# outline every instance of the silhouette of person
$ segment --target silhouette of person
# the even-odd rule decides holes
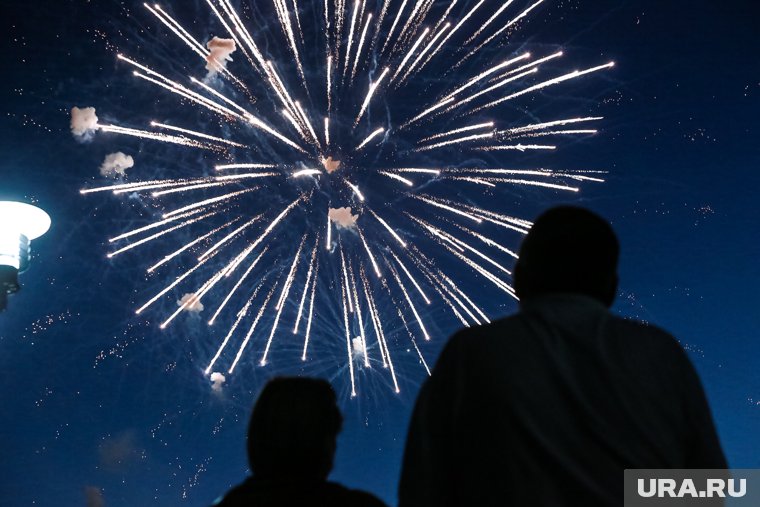
[[[335,392],[327,381],[310,378],[274,378],[266,384],[254,406],[248,431],[247,448],[252,476],[226,494],[216,505],[223,507],[299,507],[307,506],[323,507],[385,507],[384,503],[369,493],[348,488],[326,480],[332,469],[337,437],[342,425],[342,417],[336,402]]]
[[[456,333],[445,346],[431,376],[420,391],[410,425],[399,489],[399,507],[500,506],[607,506],[623,504],[623,469],[652,468],[727,468],[700,380],[682,348],[672,336],[656,327],[615,317],[609,310],[617,289],[618,240],[608,223],[588,210],[568,206],[551,209],[539,217],[523,241],[514,273],[515,290],[520,300],[520,311],[513,316]]]

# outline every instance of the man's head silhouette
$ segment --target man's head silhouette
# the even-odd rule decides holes
[[[560,206],[548,210],[537,219],[521,245],[519,258],[514,270],[515,293],[523,300],[550,293],[573,293],[587,295],[600,301],[608,307],[612,305],[617,288],[617,265],[619,253],[619,243],[611,227],[604,219],[589,211],[578,207]]]
[[[247,445],[250,466],[255,476],[268,479],[287,478],[325,480],[332,469],[337,437],[342,425],[342,417],[337,405],[335,393],[329,383],[323,380],[308,378],[291,377],[272,379],[263,389],[254,407],[249,427]]]

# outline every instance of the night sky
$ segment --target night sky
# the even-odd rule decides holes
[[[136,196],[80,195],[80,189],[109,183],[97,170],[107,154],[121,150],[136,158],[125,182],[170,177],[219,161],[212,155],[149,141],[96,133],[90,141],[75,140],[69,128],[71,107],[94,106],[102,120],[139,128],[155,118],[219,135],[218,122],[130,75],[132,69],[114,58],[121,50],[172,76],[204,75],[203,63],[136,2],[92,1],[3,2],[0,164],[0,198],[33,202],[52,215],[52,229],[35,243],[31,269],[21,276],[23,287],[0,317],[0,502],[4,505],[206,505],[246,475],[245,430],[252,401],[266,378],[279,374],[321,375],[333,382],[346,417],[332,478],[349,486],[368,489],[393,506],[406,427],[416,393],[426,374],[413,350],[397,346],[400,394],[395,394],[385,370],[359,371],[357,397],[351,398],[339,301],[320,300],[310,362],[300,362],[300,343],[280,341],[267,367],[248,357],[217,391],[202,371],[235,315],[228,311],[221,328],[205,326],[211,302],[202,315],[183,315],[165,332],[158,326],[186,290],[174,291],[155,309],[137,317],[134,310],[183,271],[147,278],[143,272],[157,257],[184,244],[179,238],[159,240],[145,252],[108,259],[108,238],[158,219],[155,210]],[[658,325],[674,334],[688,352],[703,381],[729,463],[733,468],[760,468],[760,297],[759,142],[760,92],[760,8],[752,1],[546,1],[509,37],[509,43],[484,53],[488,61],[500,61],[525,49],[539,52],[566,51],[566,61],[549,75],[616,61],[614,69],[528,97],[492,117],[512,126],[578,115],[604,116],[597,135],[563,142],[552,153],[483,154],[489,166],[606,171],[604,183],[581,184],[579,193],[510,185],[489,190],[482,202],[528,220],[555,203],[574,203],[589,207],[610,219],[621,240],[620,288],[614,312]],[[459,69],[440,75],[454,60],[443,59],[424,71],[388,110],[403,115],[445,85],[466,79],[486,63],[475,58]],[[516,310],[516,302],[451,259],[440,261],[493,317]],[[243,18],[264,43],[266,55],[286,67],[289,58],[276,17],[259,1],[251,23],[251,2],[243,0]],[[223,32],[205,4],[182,1],[163,4],[204,42]],[[431,367],[446,337],[462,325],[445,309],[423,309],[432,341],[420,345]],[[462,155],[456,147],[413,160],[418,164],[454,164]],[[273,250],[297,247],[302,232],[274,236]],[[229,67],[245,80],[256,78],[238,51]],[[306,39],[322,30],[319,16],[302,15]],[[520,235],[492,229],[491,238],[516,249]],[[286,186],[275,186],[264,205],[285,203]],[[453,199],[464,194],[437,183],[430,192]],[[380,194],[388,180],[364,179],[365,188]],[[386,161],[407,148],[403,140],[382,153]],[[395,344],[407,333],[399,323],[388,325]],[[489,12],[471,20],[476,27],[502,3],[486,0]],[[292,254],[272,261],[273,271],[288,266]],[[283,147],[267,147],[263,153],[279,158]],[[453,10],[455,20],[475,1]],[[367,87],[362,83],[355,95],[360,102]],[[481,189],[468,187],[475,204]],[[380,310],[394,311],[389,301]]]

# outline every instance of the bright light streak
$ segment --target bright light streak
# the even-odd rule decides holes
[[[446,43],[467,21],[477,10],[486,0],[480,0],[454,27],[441,42],[431,54],[431,57],[437,53]]]
[[[475,149],[486,151],[507,151],[514,150],[523,152],[531,150],[555,150],[557,146],[551,145],[542,145],[530,144],[526,145],[522,144],[518,144],[516,145],[504,145],[486,146],[478,147]]]
[[[399,127],[400,130],[411,124],[421,119],[436,110],[454,101],[454,97],[450,97],[446,98],[430,107],[424,110],[416,116],[406,122]]]
[[[346,305],[344,303],[343,308],[344,323],[346,336],[346,341],[351,387],[351,397],[355,397],[357,393],[356,388],[354,374],[354,369],[352,351],[352,346]],[[342,293],[344,302],[347,296],[346,287],[342,285]],[[344,274],[345,272],[345,265],[344,267]],[[348,295],[349,299],[350,301],[350,295]]]
[[[170,212],[164,213],[162,217],[166,218],[183,213],[189,210],[228,200],[243,194],[251,192],[259,188],[255,187],[229,193],[218,197],[211,198],[188,205]]]
[[[363,195],[358,186],[355,185],[348,181],[348,180],[344,179],[344,181],[348,187],[352,188],[351,189],[354,193],[359,199],[362,203],[365,199],[364,195]]]
[[[229,330],[222,343],[204,371],[205,374],[208,375],[216,362],[221,355],[238,326],[242,320],[247,314],[252,302],[252,300],[256,293],[254,293],[243,308],[238,312],[236,320]]]
[[[231,374],[234,370],[240,359],[262,316],[269,302],[277,287],[277,283],[275,283],[266,297],[254,321],[251,325],[243,341],[240,346],[235,358],[228,371]]]
[[[364,147],[374,138],[380,134],[384,133],[384,128],[380,127],[375,130],[368,136],[357,146],[356,151],[360,150]]]
[[[222,176],[218,176],[214,177],[214,181],[226,181],[230,180],[251,179],[255,179],[269,177],[279,176],[279,173],[269,172],[265,172],[263,173],[249,173],[235,174]]]
[[[155,222],[139,228],[132,230],[109,239],[108,242],[115,242],[140,233],[166,224],[183,218],[197,214],[203,211],[202,209],[197,209],[184,214],[175,216],[171,218]]]
[[[465,47],[471,44],[474,39],[478,37],[499,15],[515,0],[508,0],[502,4],[502,5],[488,20],[478,27],[478,29],[470,38],[465,41],[464,45]]]
[[[415,69],[424,56],[426,55],[437,41],[445,32],[451,25],[450,23],[446,23],[443,28],[439,31],[434,36],[425,47],[419,54],[402,77],[401,82],[403,83]]]
[[[520,20],[527,16],[530,12],[540,5],[545,0],[538,0],[517,16],[503,26],[472,51],[465,56],[462,61],[466,60],[477,52]]]
[[[353,270],[351,270],[351,287],[356,310],[356,315],[360,332],[360,336],[362,349],[362,353],[364,360],[365,367],[370,368],[369,353],[364,329],[364,325],[360,301],[358,297],[357,286]]]
[[[578,118],[572,118],[540,123],[525,125],[525,126],[508,129],[496,132],[499,134],[517,134],[559,126],[563,126],[576,123],[600,120],[604,117],[580,117]]]
[[[413,151],[421,152],[422,151],[426,151],[454,144],[458,144],[474,140],[487,138],[491,138],[495,135],[492,131],[484,134],[476,134],[459,138],[457,138],[417,148]]]
[[[480,73],[469,80],[464,84],[457,88],[446,96],[445,98],[453,97],[481,80],[497,72],[502,69],[520,61],[530,58],[530,53],[524,53],[519,56],[496,65]]]
[[[465,217],[478,223],[482,222],[482,219],[474,215],[451,206],[445,203],[438,200],[433,199],[424,195],[414,195],[413,197],[419,200],[431,205]]]
[[[349,64],[350,58],[351,49],[353,41],[353,35],[355,28],[358,13],[360,5],[359,0],[355,0],[354,7],[349,30],[348,39],[343,71],[343,77],[345,77]]]
[[[292,177],[296,178],[306,176],[313,176],[322,174],[321,170],[315,169],[302,169],[291,174]]]
[[[262,215],[258,215],[232,231],[213,245],[198,257],[199,261],[204,259],[211,255],[214,252],[241,232],[256,222],[260,220]]]
[[[371,262],[376,275],[379,277],[383,276],[381,272],[374,256],[368,244],[360,227],[359,228],[357,224],[356,229],[358,232],[363,245]]]
[[[370,212],[396,240],[402,247],[406,248],[407,245],[405,241],[391,228],[389,224],[372,210],[367,208]]]
[[[328,105],[328,111],[332,111],[332,95],[331,91],[332,87],[331,78],[332,80],[332,56],[328,54],[327,58],[326,75],[326,89]],[[330,141],[327,141],[328,146]]]
[[[503,183],[508,183],[520,185],[536,186],[541,187],[575,192],[579,192],[580,188],[566,185],[554,184],[540,181],[520,179],[496,178],[491,178],[488,180]]]
[[[317,264],[314,279],[312,284],[310,302],[307,324],[304,341],[304,346],[302,356],[302,361],[305,361],[307,352],[311,329],[314,310],[314,303],[317,283],[317,279],[319,268],[318,262]]]
[[[240,217],[237,217],[221,226],[213,229],[205,234],[202,235],[166,256],[162,259],[147,269],[147,273],[151,273],[161,266],[185,251],[230,225],[240,220]]]
[[[368,16],[357,47],[357,51],[351,73],[350,78],[352,82],[356,74],[357,68],[361,53],[365,40],[368,29],[372,19],[372,15],[371,12]]]
[[[591,68],[581,71],[575,71],[543,82],[520,91],[501,98],[484,105],[471,111],[473,113],[505,102],[534,91],[540,90],[544,88],[586,75],[597,71],[613,67],[615,62],[610,62],[610,63]]]
[[[141,130],[111,125],[99,125],[98,129],[102,131],[116,133],[141,138],[182,145],[184,146],[205,149],[214,149],[214,147],[182,136],[177,136]]]
[[[429,28],[426,28],[411,48],[407,52],[405,56],[400,63],[397,68],[391,79],[391,80],[395,80],[403,69],[405,65],[423,41],[429,32]]]
[[[386,37],[385,41],[382,48],[380,52],[381,56],[384,53],[386,48],[392,37],[394,31],[401,17],[403,11],[406,5],[408,0],[403,0],[403,1],[397,12],[396,16]]]
[[[332,246],[331,234],[332,232],[331,219],[328,213],[327,222],[326,247],[328,249],[326,250],[330,250]]]
[[[312,275],[316,261],[316,257],[319,240],[317,236],[312,252],[311,259],[307,273],[307,277],[304,283],[304,287],[295,323],[293,329],[293,334],[297,334],[306,298],[308,293]]]
[[[279,322],[284,307],[284,303],[287,298],[290,291],[300,258],[306,235],[303,235],[300,245],[295,255],[285,282],[279,299],[275,307],[276,311],[275,319],[260,362],[260,366],[265,366],[267,363],[267,359]]]
[[[149,300],[135,311],[136,314],[139,314],[172,289],[180,283],[191,274],[203,265],[209,259],[204,259],[206,260],[200,262],[180,276],[175,279],[176,280]]]
[[[317,137],[312,125],[305,112],[298,101],[294,103],[299,114],[303,120],[316,146],[319,147],[319,140]]]
[[[278,167],[277,164],[251,163],[237,163],[235,164],[223,164],[215,166],[215,170],[219,171],[223,170],[243,168],[274,168]]]
[[[385,171],[378,171],[378,173],[390,178],[401,182],[408,186],[413,186],[414,184],[412,181],[397,174]]]
[[[407,290],[397,272],[395,269],[390,269],[403,294],[408,304],[411,309],[414,316],[417,321],[419,326],[423,333],[425,340],[429,342],[430,337],[418,312],[416,308],[409,295]]]
[[[107,191],[113,191],[124,190],[128,192],[135,191],[134,189],[149,187],[155,188],[160,186],[179,185],[185,184],[182,182],[177,182],[174,180],[154,180],[150,181],[147,181],[131,183],[111,185],[106,186],[83,189],[80,190],[80,194],[84,195],[91,193]]]
[[[436,175],[440,175],[441,171],[437,169],[417,168],[399,168],[394,170],[397,172],[406,173],[422,173]]]
[[[155,191],[151,193],[152,198],[158,197],[169,194],[178,193],[194,190],[206,188],[212,188],[229,184],[230,182],[209,182],[205,183],[199,183],[185,186],[181,186],[159,191]]]
[[[344,288],[346,294],[350,294],[348,283],[348,277],[345,258],[342,246],[342,243],[339,242],[339,249],[341,257],[341,264],[343,276],[343,280],[346,284]],[[348,306],[351,314],[354,312],[353,304],[351,299],[349,295],[348,300]],[[344,296],[344,307],[346,301],[345,294]]]
[[[452,177],[451,180],[461,181],[465,181],[482,185],[492,187],[496,187],[495,184],[480,178],[474,177],[468,177]]]
[[[431,301],[425,293],[419,284],[412,275],[411,273],[401,260],[395,253],[391,251],[391,254],[397,263],[402,269],[412,283],[428,305],[431,304]]]
[[[494,122],[486,122],[455,129],[440,133],[421,139],[420,142],[424,142],[440,138],[459,133],[486,128],[490,128],[494,126]]]
[[[259,262],[268,249],[266,247],[254,260],[233,287],[214,313],[212,317],[208,322],[208,325],[213,325],[218,316],[236,292]],[[257,288],[252,297],[255,297],[255,295],[259,288]]]
[[[199,217],[198,217],[187,220],[179,224],[137,241],[129,244],[113,252],[107,254],[107,258],[111,258],[122,253],[161,237],[161,236],[195,223],[216,213],[208,213]]]
[[[359,112],[354,122],[354,127],[358,126],[359,121],[367,109],[373,95],[380,84],[389,71],[389,68],[386,67],[381,74],[377,81],[376,81],[370,85],[368,92],[363,102]],[[327,130],[327,122],[326,124],[326,132]]]
[[[505,86],[522,78],[538,72],[538,69],[534,67],[526,71],[504,79],[491,86],[473,94],[466,98],[459,101],[447,108],[448,111],[461,106],[477,98],[498,88]]]

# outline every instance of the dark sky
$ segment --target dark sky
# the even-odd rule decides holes
[[[166,279],[146,281],[142,274],[149,261],[140,255],[107,260],[107,238],[147,222],[147,210],[139,199],[81,196],[78,189],[104,181],[97,170],[105,154],[122,149],[136,155],[135,177],[148,179],[174,173],[201,160],[181,150],[101,135],[86,144],[75,140],[68,129],[71,106],[96,106],[100,118],[140,127],[155,114],[168,116],[178,104],[135,80],[114,58],[116,48],[150,61],[167,73],[193,66],[202,75],[202,66],[136,2],[84,1],[29,2],[3,1],[0,163],[0,197],[36,202],[51,214],[54,226],[36,243],[32,268],[22,276],[23,290],[11,298],[9,310],[0,315],[0,455],[0,502],[4,505],[205,505],[246,475],[244,436],[250,404],[265,379],[274,374],[319,374],[333,381],[346,416],[333,479],[372,491],[393,505],[406,425],[414,398],[425,372],[412,353],[399,353],[400,395],[391,392],[387,376],[362,371],[359,396],[350,399],[343,348],[317,341],[309,368],[302,367],[293,350],[281,349],[269,368],[246,364],[216,393],[203,373],[213,341],[221,339],[197,319],[183,319],[169,332],[158,331],[163,312],[136,318],[134,308],[166,284]],[[584,186],[578,195],[532,189],[495,192],[489,198],[510,203],[509,211],[528,220],[553,203],[572,202],[589,207],[610,219],[621,240],[620,290],[614,311],[656,324],[677,335],[701,374],[730,465],[737,468],[760,468],[760,296],[760,223],[758,219],[760,82],[760,8],[752,1],[546,1],[498,53],[561,47],[579,69],[615,60],[615,68],[597,77],[531,98],[505,113],[515,125],[555,119],[564,111],[604,115],[598,135],[545,156],[527,155],[517,159],[522,166],[607,170],[606,183]],[[204,1],[192,6],[184,0],[172,9],[204,41],[217,32]],[[434,338],[423,350],[432,365],[445,337],[456,329],[457,321],[432,310],[425,314]],[[318,336],[342,333],[339,308],[319,306]],[[421,100],[436,82],[430,68],[421,84],[412,86],[404,101]],[[515,310],[515,303],[483,303],[492,316]],[[269,43],[265,49],[273,58],[288,59],[284,47]],[[256,18],[276,34],[279,29],[275,18]],[[494,237],[516,248],[515,234]],[[182,116],[185,125],[195,125],[195,114]],[[230,68],[239,69],[244,60],[238,53]],[[492,13],[501,2],[486,0]],[[482,299],[495,295],[489,286]],[[317,22],[304,15],[303,24]]]

